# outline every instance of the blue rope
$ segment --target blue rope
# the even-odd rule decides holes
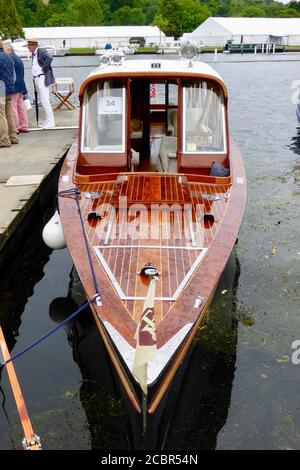
[[[79,198],[80,192],[79,188],[72,188],[68,190],[62,191],[57,195],[64,197],[71,196],[75,196],[83,234],[85,243],[90,266],[96,293],[92,298],[84,304],[76,311],[72,314],[65,320],[56,327],[51,330],[33,343],[16,354],[14,355],[8,360],[0,363],[0,367],[3,366],[19,357],[37,345],[55,332],[76,316],[85,308],[91,303],[98,299],[100,300],[100,292],[97,281],[93,265],[88,242],[84,226],[84,223],[80,207]]]
[[[30,345],[14,355],[9,359],[6,361],[0,363],[0,366],[4,366],[8,363],[14,360],[33,348],[34,347],[51,335],[71,320],[76,316],[98,297],[98,294],[84,304],[76,311],[67,318],[64,321],[37,340]]]
[[[96,277],[92,260],[89,246],[84,226],[84,223],[82,215],[80,206],[79,197],[80,192],[79,188],[76,188],[75,195],[75,199],[77,204],[79,217],[80,218],[81,226],[83,234],[86,247],[86,249],[89,261],[91,272],[93,278],[94,286],[95,290],[99,297],[100,299],[100,292]]]
[[[80,189],[77,187],[75,188],[71,188],[68,190],[62,191],[57,195],[62,197],[66,197],[70,195],[75,196],[75,200],[77,205],[78,213],[81,225],[83,235],[90,267],[94,285],[95,291],[99,300],[101,299],[99,286],[98,285],[92,259],[91,256],[90,249],[87,237],[85,230],[84,223],[80,206],[79,197],[81,193]]]

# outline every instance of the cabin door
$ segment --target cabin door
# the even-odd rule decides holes
[[[130,144],[133,151],[133,158],[139,158],[138,171],[155,171],[149,163],[150,153],[150,83],[149,79],[133,78],[130,85]],[[136,154],[137,151],[138,157]]]
[[[177,132],[179,115],[178,114],[178,80],[166,79],[151,80],[146,78],[132,78],[130,85],[129,111],[130,121],[130,127],[129,150],[131,149],[131,162],[139,158],[139,164],[130,167],[135,171],[150,172],[163,172],[176,173],[178,164],[178,143]]]

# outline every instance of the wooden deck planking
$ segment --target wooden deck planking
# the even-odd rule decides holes
[[[101,252],[113,275],[126,297],[145,297],[147,292],[147,286],[142,284],[141,279],[138,273],[145,263],[153,262],[161,274],[159,283],[156,288],[156,297],[170,298],[188,273],[200,252],[195,250],[178,249],[174,247],[192,246],[192,239],[188,240],[185,236],[184,216],[178,212],[165,213],[160,211],[151,219],[149,210],[153,202],[158,208],[161,204],[176,205],[190,204],[193,223],[199,215],[197,204],[204,206],[204,212],[213,213],[216,222],[209,228],[204,228],[204,246],[208,247],[212,242],[220,226],[226,210],[226,200],[221,194],[226,193],[228,187],[224,186],[199,183],[188,183],[186,177],[180,177],[171,175],[151,176],[134,174],[119,177],[116,181],[86,184],[81,186],[82,192],[100,192],[101,196],[96,199],[81,198],[81,207],[86,226],[87,233],[91,246],[103,246],[106,230],[104,224],[97,220],[87,222],[88,212],[95,211],[103,215],[107,204],[111,204],[116,207],[116,233],[112,232],[112,236],[106,248],[102,248]],[[128,208],[136,203],[135,210],[139,210],[138,203],[147,205],[147,212],[141,210],[139,214],[139,225],[138,239],[125,238]],[[155,304],[156,320],[158,325],[170,309],[174,302],[167,300],[157,300]],[[123,300],[136,322],[139,318],[143,307],[144,300]],[[216,201],[208,201],[203,198],[203,194],[217,194],[220,193],[220,199]],[[118,209],[119,197],[127,198],[127,211]],[[158,239],[151,239],[151,221],[155,224]],[[157,250],[143,247],[148,245],[160,245]],[[198,221],[199,227],[204,227],[203,222]],[[170,220],[170,231],[166,230]],[[133,215],[131,221],[135,221]],[[144,229],[148,227],[148,232]]]

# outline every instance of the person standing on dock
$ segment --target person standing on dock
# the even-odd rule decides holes
[[[15,123],[12,111],[12,96],[14,92],[15,72],[14,67],[14,63],[11,57],[4,52],[2,40],[0,43],[0,148],[9,147],[13,144],[18,144],[19,142],[17,137]]]
[[[50,101],[49,92],[49,86],[55,83],[53,71],[51,65],[53,58],[48,52],[46,48],[39,47],[37,39],[27,39],[27,45],[29,50],[32,54],[32,71],[35,90],[38,91],[45,114],[45,121],[40,127],[47,129],[55,127],[55,123],[54,116]]]
[[[14,93],[12,96],[12,109],[16,127],[16,132],[28,132],[28,118],[27,113],[24,102],[24,95],[27,95],[27,91],[24,79],[24,65],[22,61],[15,53],[12,44],[5,44],[4,51],[13,59],[14,63],[15,70],[16,76],[16,80],[14,86]]]

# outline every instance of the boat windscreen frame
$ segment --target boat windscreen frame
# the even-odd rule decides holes
[[[105,173],[117,173],[120,171],[132,171],[130,152],[131,144],[131,137],[129,127],[129,122],[131,113],[130,94],[130,81],[134,78],[147,78],[151,81],[162,80],[177,80],[178,86],[178,109],[177,150],[178,154],[177,167],[177,172],[182,173],[197,173],[196,169],[204,166],[208,166],[210,161],[216,160],[222,163],[229,157],[230,149],[228,114],[228,95],[226,86],[220,78],[203,73],[195,73],[193,71],[176,72],[170,72],[166,73],[161,71],[141,72],[132,73],[125,71],[119,72],[112,74],[111,72],[88,77],[82,84],[79,92],[80,108],[78,143],[79,154],[75,174],[81,175],[79,169],[81,165],[91,165],[91,168],[102,167]],[[206,81],[218,87],[222,96],[222,108],[224,151],[214,152],[194,152],[188,153],[184,152],[183,131],[183,116],[184,112],[183,105],[184,80],[193,80]],[[86,111],[84,103],[84,99],[86,91],[93,82],[97,81],[114,80],[112,79],[122,80],[123,112],[124,119],[123,126],[123,151],[101,151],[97,150],[89,151],[84,150],[83,144],[84,132],[83,127],[85,120],[85,115]],[[101,156],[101,164],[97,156],[97,155]],[[203,164],[206,154],[207,158]],[[200,158],[203,162],[198,162]],[[111,157],[115,154],[115,158]]]
[[[182,101],[181,112],[181,118],[182,122],[181,131],[181,150],[182,154],[187,155],[224,155],[224,156],[228,154],[228,148],[227,129],[226,120],[225,105],[226,107],[224,93],[222,87],[214,81],[208,80],[205,78],[199,77],[199,83],[202,82],[210,83],[214,85],[218,85],[222,97],[221,110],[222,126],[223,148],[222,150],[187,150],[185,149],[187,135],[186,134],[186,124],[187,96],[187,88],[184,83],[184,80],[181,80],[180,86],[181,90],[181,97]],[[196,82],[195,78],[191,79]]]
[[[80,153],[83,155],[92,155],[99,154],[104,156],[110,154],[116,154],[123,155],[127,153],[127,134],[126,130],[127,126],[127,113],[126,109],[128,88],[127,87],[127,79],[124,77],[122,80],[123,83],[121,88],[122,92],[121,98],[122,108],[122,145],[121,149],[110,149],[108,144],[107,148],[89,149],[84,146],[85,137],[86,121],[87,118],[86,113],[87,109],[86,96],[90,84],[95,83],[91,81],[86,87],[84,91],[82,102],[81,130],[80,135]],[[101,82],[110,81],[114,80],[114,77],[102,77],[94,81],[97,82]],[[119,76],[116,80],[120,80]]]

